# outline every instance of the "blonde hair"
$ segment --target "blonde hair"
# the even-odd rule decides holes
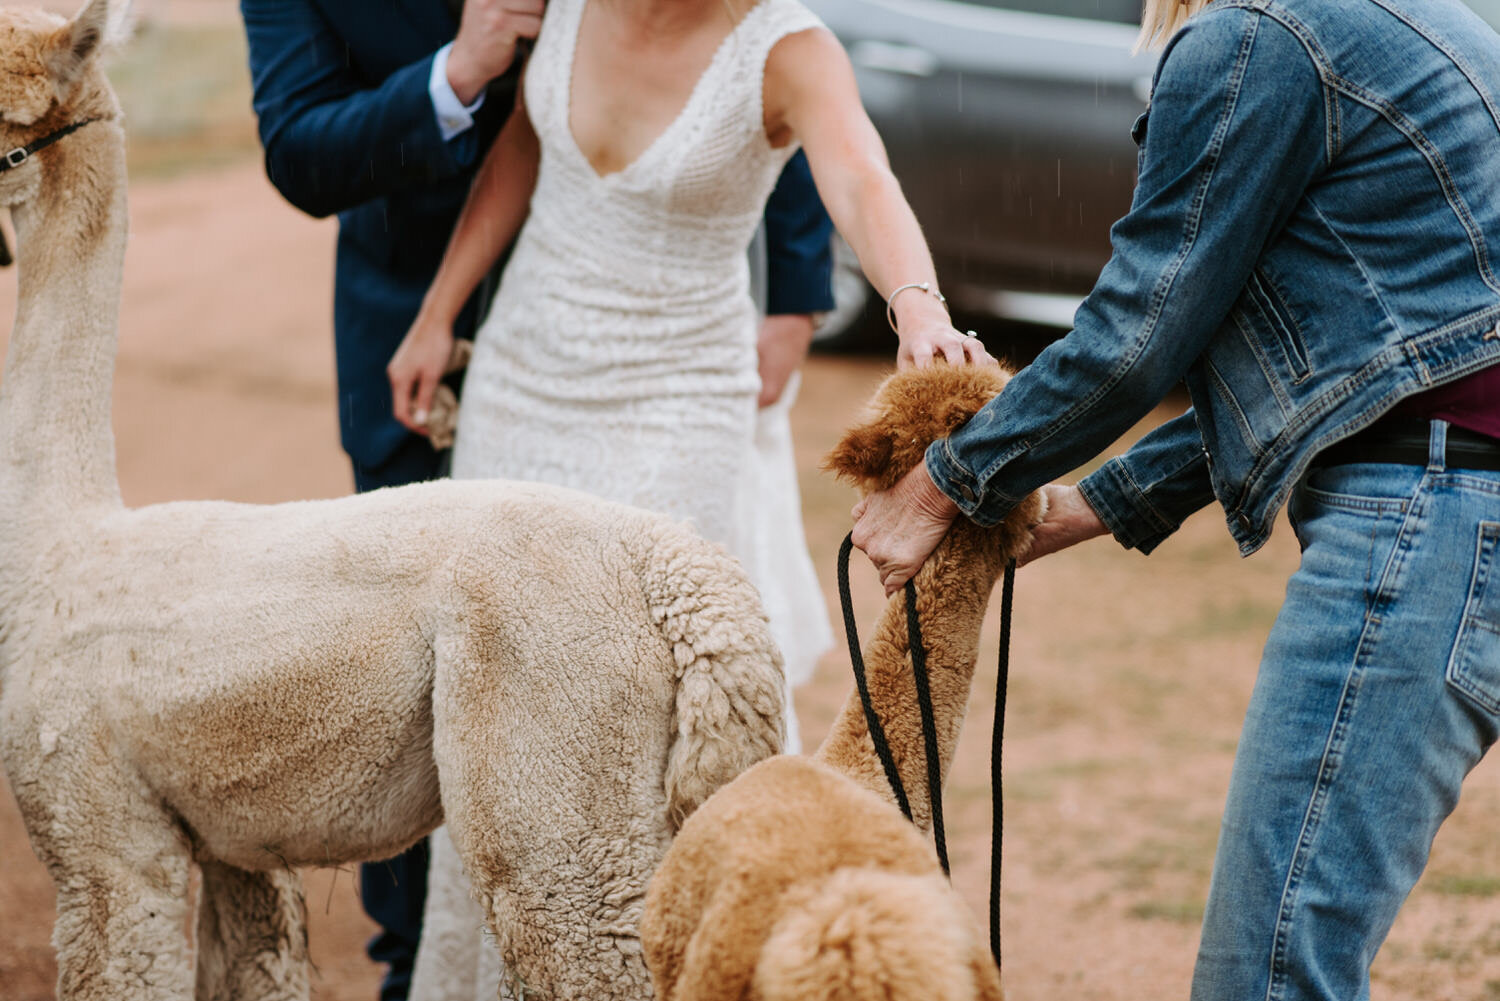
[[[1192,17],[1209,4],[1213,0],[1144,0],[1141,29],[1134,48],[1136,52],[1161,47]]]

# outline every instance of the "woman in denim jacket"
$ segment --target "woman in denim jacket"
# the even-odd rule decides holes
[[[925,467],[855,509],[855,536],[894,591],[917,569],[956,515],[993,525],[1026,493],[1091,459],[1185,380],[1194,406],[1076,485],[1046,487],[1051,507],[1032,558],[1108,531],[1124,545],[1149,553],[1193,511],[1217,498],[1243,554],[1260,548],[1285,502],[1304,554],[1266,648],[1231,782],[1194,980],[1194,999],[1365,999],[1370,963],[1425,864],[1433,836],[1500,726],[1500,37],[1457,0],[1146,0],[1142,40],[1167,40],[1149,110],[1136,124],[1140,175],[1131,211],[1112,231],[1114,254],[1067,336],[1052,345],[962,430],[928,450]]]

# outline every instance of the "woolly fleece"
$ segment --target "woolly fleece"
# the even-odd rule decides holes
[[[941,872],[927,832],[930,819],[921,728],[910,666],[903,596],[889,602],[865,653],[868,682],[918,823],[903,819],[874,751],[858,697],[852,692],[827,739],[812,757],[782,756],[760,763],[713,795],[686,823],[649,886],[641,938],[662,1001],[1000,1001],[1000,980],[983,935]],[[1041,496],[1033,493],[999,526],[984,530],[960,518],[916,577],[944,775],[951,765],[976,660],[979,630],[992,586],[1009,558],[1023,553],[1044,510]],[[890,486],[920,460],[929,442],[956,429],[1002,389],[1008,376],[999,369],[937,366],[892,375],[877,391],[869,411],[832,452],[826,465],[867,492]]]
[[[295,867],[389,857],[447,819],[507,961],[540,997],[644,1000],[652,996],[636,928],[646,886],[678,824],[720,785],[782,746],[782,667],[756,594],[736,562],[680,524],[555,488],[498,482],[434,483],[342,499],[267,507],[183,502],[127,511],[118,498],[109,410],[126,221],[123,129],[96,55],[110,25],[108,0],[93,0],[73,22],[13,7],[0,10],[0,149],[21,146],[73,121],[95,120],[0,177],[0,201],[12,208],[20,251],[20,303],[0,392],[0,753],[34,849],[57,883],[58,997],[66,1001],[307,998],[304,906]],[[192,864],[203,871],[195,960],[183,934]]]

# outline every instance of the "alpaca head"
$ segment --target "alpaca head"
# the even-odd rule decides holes
[[[124,37],[126,3],[121,0],[91,0],[72,21],[44,11],[21,8],[0,8],[0,157],[79,121],[118,118],[119,106],[99,66],[99,53]],[[29,159],[0,174],[0,204],[15,205],[36,196],[42,175],[38,164]],[[37,157],[44,158],[56,148],[50,147]]]
[[[960,428],[1003,389],[1012,373],[997,366],[953,366],[937,363],[920,369],[910,368],[891,375],[878,387],[860,420],[852,426],[825,460],[824,467],[865,493],[888,489],[923,460],[928,445]],[[997,545],[1001,556],[1019,556],[1030,543],[1030,530],[1045,513],[1041,493],[1034,492],[1023,499],[1001,524],[985,530],[960,517],[948,537],[974,535],[975,541],[990,540],[985,550]]]

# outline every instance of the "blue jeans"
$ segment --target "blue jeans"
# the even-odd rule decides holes
[[[1433,421],[1428,466],[1362,463],[1315,469],[1296,487],[1289,512],[1304,553],[1267,644],[1238,750],[1217,852],[1192,992],[1195,1001],[1365,1001],[1369,996],[1369,966],[1427,861],[1432,839],[1458,801],[1462,781],[1496,739],[1500,716],[1500,473],[1444,469],[1441,459],[1447,424]]]
[[[359,874],[360,898],[364,910],[381,928],[367,943],[366,952],[373,962],[386,964],[388,968],[379,990],[378,1001],[406,1001],[410,988],[416,954],[419,946],[429,864],[429,841],[425,837],[401,854],[386,861],[361,864]]]

